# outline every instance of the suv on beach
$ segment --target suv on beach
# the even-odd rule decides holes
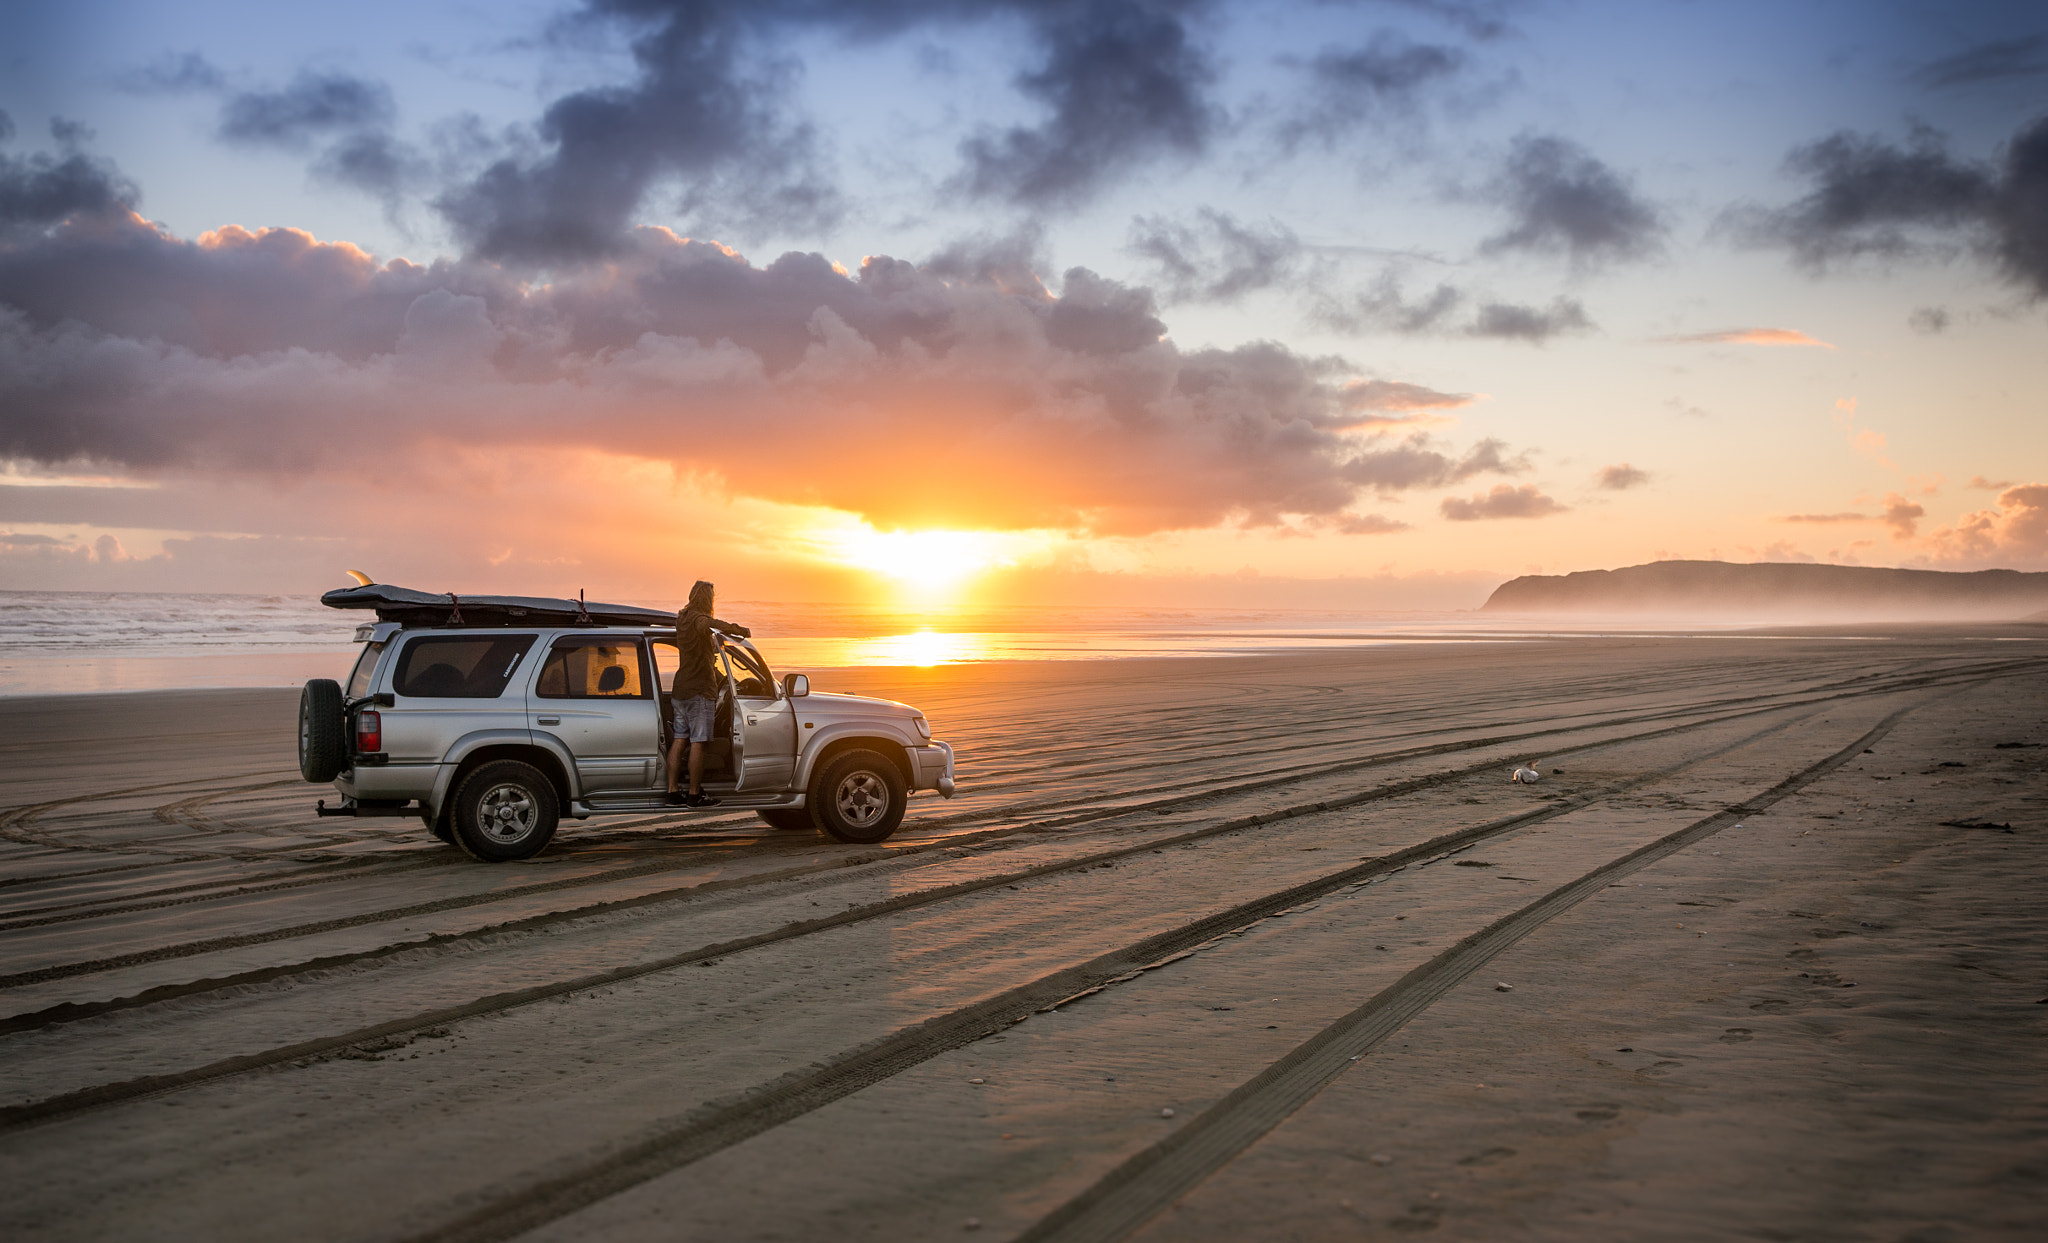
[[[679,810],[667,803],[664,757],[670,737],[669,685],[679,657],[673,626],[605,624],[625,613],[638,623],[655,611],[509,597],[457,601],[451,615],[429,625],[393,619],[362,625],[355,636],[364,645],[346,685],[320,678],[306,683],[299,718],[300,771],[309,782],[332,782],[343,797],[338,808],[319,803],[320,816],[419,816],[438,838],[460,845],[476,859],[500,861],[534,856],[550,842],[560,817]],[[924,714],[909,705],[854,695],[811,693],[805,674],[788,674],[779,683],[749,640],[719,633],[718,665],[724,676],[702,786],[728,809],[751,809],[775,829],[819,829],[841,842],[873,844],[889,837],[901,823],[909,791],[934,789],[951,798],[955,785],[952,747],[932,740]],[[491,600],[572,606],[578,624],[517,625],[561,610],[491,605]],[[395,590],[369,586],[328,593],[324,600]],[[418,606],[383,608],[379,617],[418,615]],[[455,598],[404,592],[434,602],[444,615]]]

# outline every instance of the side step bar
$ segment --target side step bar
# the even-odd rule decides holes
[[[330,808],[323,799],[316,803],[316,814],[321,817],[420,817],[423,809],[409,801],[396,806],[361,806],[352,799],[344,799],[339,806]]]

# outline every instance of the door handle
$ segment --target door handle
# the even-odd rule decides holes
[[[748,725],[751,726],[757,725],[757,721],[756,717],[750,715],[746,719]]]
[[[543,716],[537,718],[537,723],[543,725],[559,725],[561,718],[557,716]]]

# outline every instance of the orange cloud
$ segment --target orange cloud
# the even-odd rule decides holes
[[[1669,343],[1698,344],[1740,344],[1773,347],[1815,347],[1833,350],[1836,346],[1796,330],[1779,328],[1757,327],[1732,329],[1662,338]]]
[[[2009,566],[2048,566],[2048,484],[2035,482],[2009,488],[1998,496],[1996,506],[1960,516],[1953,525],[1931,532],[1926,541],[1939,561]]]

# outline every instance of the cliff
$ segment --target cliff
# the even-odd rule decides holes
[[[1612,570],[1582,571],[1560,576],[1523,575],[1499,586],[1483,607],[1484,612],[1521,613],[1579,612],[1870,620],[2015,620],[2048,606],[2048,574],[2007,570],[1953,572],[1784,563],[1739,564],[1715,561],[1662,561]]]

